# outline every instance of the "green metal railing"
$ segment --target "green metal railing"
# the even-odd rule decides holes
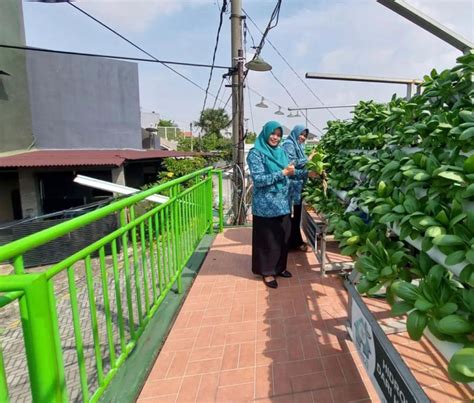
[[[178,292],[182,292],[181,273],[196,247],[206,233],[212,233],[216,224],[220,232],[223,227],[222,192],[222,172],[207,168],[131,196],[69,221],[0,247],[0,261],[12,260],[15,274],[0,276],[0,312],[16,302],[19,310],[29,377],[29,387],[32,400],[36,402],[62,402],[72,400],[97,401],[138,342],[144,329],[172,287],[176,285]],[[33,249],[70,233],[110,214],[117,214],[120,224],[117,229],[71,256],[39,273],[25,273],[22,255]],[[5,364],[8,345],[0,346],[0,402],[8,402],[10,398],[8,368]],[[161,205],[154,204],[148,209],[142,208],[146,198],[157,193],[166,193],[170,199]],[[213,219],[213,175],[217,175],[219,196],[217,224]],[[70,381],[72,368],[78,373],[74,392]],[[68,339],[64,336],[68,329],[73,333]],[[57,290],[59,284],[63,285],[62,291]],[[65,368],[65,356],[69,364]]]

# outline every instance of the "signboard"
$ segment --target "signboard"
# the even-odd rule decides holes
[[[350,306],[352,339],[365,368],[379,396],[384,402],[405,403],[429,402],[428,398],[379,325],[352,284],[346,281],[346,286],[350,294]]]

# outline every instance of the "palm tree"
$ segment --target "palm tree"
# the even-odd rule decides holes
[[[208,108],[202,111],[199,120],[195,122],[195,125],[199,127],[204,133],[204,135],[208,135],[213,134],[219,138],[223,137],[220,131],[228,127],[229,127],[231,122],[227,113],[223,108],[215,109]]]

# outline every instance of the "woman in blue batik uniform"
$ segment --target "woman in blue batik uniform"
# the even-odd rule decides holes
[[[288,164],[288,160],[284,151],[279,145],[282,137],[282,128],[278,122],[272,121],[265,124],[253,147],[250,151],[247,160],[253,184],[252,212],[253,216],[252,249],[252,273],[263,276],[263,281],[268,287],[277,288],[276,276],[287,277],[293,277],[287,269],[288,241],[291,229],[290,214],[289,177],[303,178],[305,174]]]
[[[304,152],[304,144],[310,131],[303,125],[296,125],[284,142],[281,144],[286,154],[289,161],[293,162],[297,170],[302,170],[300,177],[291,177],[289,181],[290,183],[290,197],[293,213],[291,217],[291,231],[288,245],[290,249],[297,249],[306,252],[310,250],[308,246],[303,240],[301,234],[300,227],[302,207],[301,203],[302,199],[301,195],[308,173],[305,167],[308,160]]]

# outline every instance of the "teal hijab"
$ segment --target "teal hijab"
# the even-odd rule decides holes
[[[268,144],[268,140],[271,134],[278,128],[283,132],[281,124],[275,121],[269,121],[264,125],[262,130],[256,140],[254,148],[266,156],[266,166],[270,172],[278,172],[288,166],[288,159],[285,152],[280,146],[273,147]],[[275,186],[279,189],[285,185],[279,182]]]
[[[298,138],[305,130],[308,131],[308,129],[303,125],[296,125],[290,133],[286,140],[285,139],[285,143],[289,143],[288,142],[293,144],[296,152],[297,158],[300,160],[306,160],[307,162],[307,158],[304,152],[304,146],[298,142]]]
[[[280,171],[285,168],[288,164],[288,160],[286,154],[280,145],[273,147],[268,144],[268,140],[270,136],[275,130],[279,128],[283,133],[282,129],[281,124],[275,121],[269,121],[264,125],[262,130],[256,140],[254,148],[263,154],[268,158],[266,163],[267,167],[271,172]]]

